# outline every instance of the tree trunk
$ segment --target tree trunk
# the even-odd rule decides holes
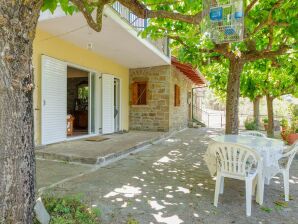
[[[267,106],[268,120],[267,136],[270,137],[274,137],[274,121],[273,106],[273,102],[274,98],[268,95],[266,95]]]
[[[226,106],[226,131],[225,129],[226,134],[238,134],[238,130],[239,120],[238,116],[239,108],[240,86],[240,76],[243,69],[244,62],[241,60],[237,58],[238,59],[230,60],[229,72],[227,89]]]
[[[32,223],[32,217],[35,200],[35,165],[33,129],[33,83],[32,46],[42,1],[0,0],[0,38],[1,36],[0,49],[1,56],[0,63],[0,223],[16,224],[23,223]]]
[[[253,102],[253,114],[255,122],[256,122],[257,128],[259,131],[260,117],[259,107],[260,103],[260,97],[256,97]]]

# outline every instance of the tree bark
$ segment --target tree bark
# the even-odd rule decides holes
[[[253,102],[253,114],[255,122],[256,122],[257,128],[259,131],[260,117],[260,113],[259,108],[260,102],[260,98],[259,96],[255,98]]]
[[[268,120],[267,136],[270,137],[274,137],[274,121],[273,106],[273,102],[274,98],[269,95],[266,95],[267,106]]]
[[[243,69],[244,63],[244,61],[238,58],[233,58],[235,59],[230,59],[229,73],[228,80],[227,88],[226,107],[226,131],[225,129],[226,134],[238,134],[239,119],[238,116],[239,108],[240,86],[240,76]]]
[[[32,46],[42,1],[16,1],[0,0],[0,51],[1,55],[0,66],[0,166],[0,223],[16,224],[23,223],[32,223],[32,217],[35,200],[35,170],[33,114],[33,85]]]

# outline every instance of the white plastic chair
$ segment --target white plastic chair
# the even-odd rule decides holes
[[[283,176],[284,185],[284,189],[285,201],[289,201],[289,170],[292,162],[298,150],[298,141],[296,141],[293,145],[288,147],[284,152],[282,156],[279,160],[279,172],[277,173],[281,173]]]
[[[244,132],[240,134],[245,136],[246,135],[254,136],[267,138],[265,137],[268,137],[264,134],[260,132],[256,131],[246,131],[248,132]]]
[[[217,161],[217,172],[215,192],[214,200],[214,204],[217,208],[219,193],[223,194],[224,188],[224,178],[226,177],[235,179],[244,180],[246,184],[246,215],[251,217],[251,205],[254,183],[253,182],[257,176],[258,180],[258,194],[257,199],[260,205],[263,203],[263,191],[264,187],[262,175],[262,158],[255,152],[249,148],[241,145],[230,143],[214,143],[210,146],[213,153],[214,151]]]

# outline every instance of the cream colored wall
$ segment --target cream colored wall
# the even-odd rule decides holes
[[[120,79],[122,87],[121,99],[122,115],[121,113],[122,123],[122,129],[128,130],[129,124],[129,69],[114,62],[113,61],[95,53],[89,50],[80,48],[72,44],[39,29],[37,29],[36,37],[33,46],[34,53],[33,54],[33,64],[35,68],[35,86],[34,97],[35,119],[35,142],[38,146],[41,142],[41,69],[41,55],[45,55],[80,66],[102,73],[106,73],[111,74]]]

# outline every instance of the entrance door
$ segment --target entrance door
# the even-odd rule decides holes
[[[114,76],[112,75],[106,74],[102,74],[102,134],[107,134],[112,133],[115,131],[114,122]]]
[[[41,122],[42,140],[42,144],[48,144],[57,142],[65,140],[67,135],[66,131],[67,121],[67,65],[65,62],[52,58],[42,55],[42,87],[41,85],[42,92],[41,103],[42,107]]]

